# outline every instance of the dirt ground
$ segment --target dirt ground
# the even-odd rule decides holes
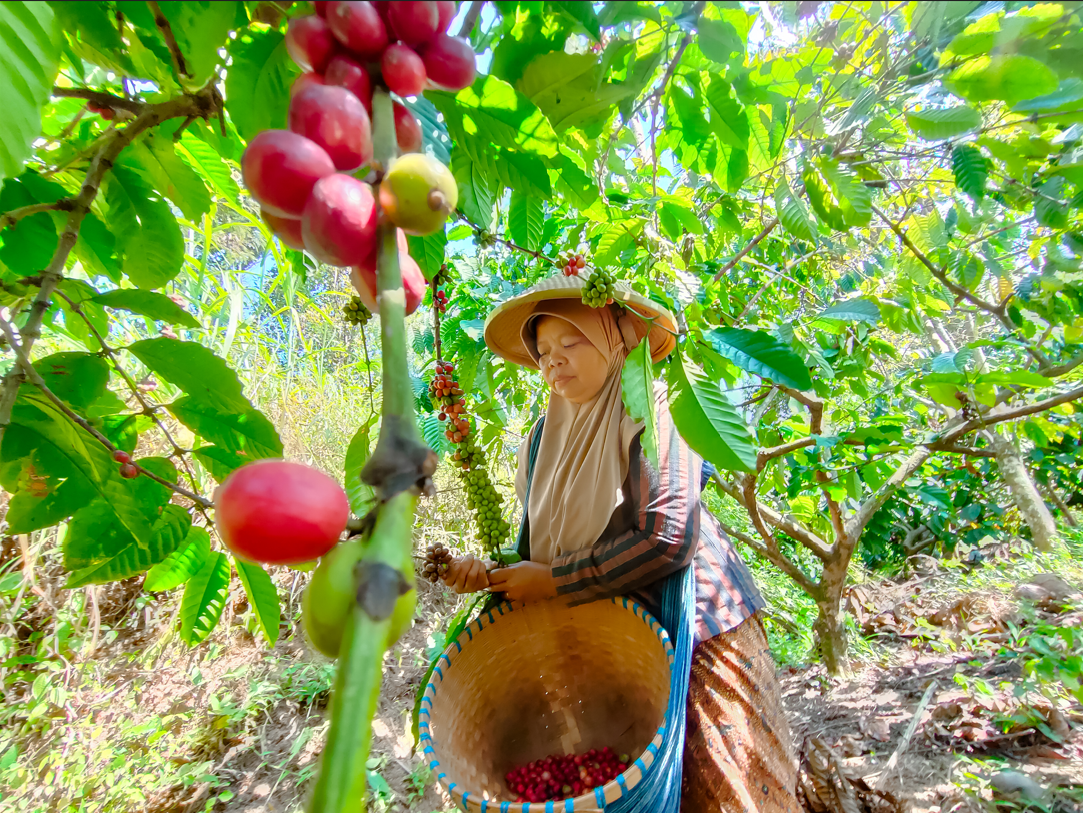
[[[1083,797],[1083,707],[1063,692],[1043,691],[1025,672],[1029,640],[1083,627],[1083,599],[1078,592],[1078,570],[1058,576],[1010,551],[990,551],[987,564],[973,572],[932,564],[906,580],[863,583],[848,590],[847,607],[859,642],[851,674],[830,679],[818,665],[780,670],[782,691],[797,751],[802,757],[803,802],[810,813],[966,813],[996,809],[997,800],[1009,800],[1019,795],[1000,786],[1032,777],[1046,794],[1032,809],[1046,813],[1080,812]],[[278,644],[272,650],[248,631],[242,594],[229,608],[211,643],[190,650],[175,642],[162,646],[174,610],[165,603],[142,614],[121,636],[99,645],[92,655],[103,675],[104,696],[80,689],[69,700],[71,731],[106,742],[153,716],[176,720],[184,731],[187,751],[170,752],[172,765],[206,761],[201,781],[171,785],[149,776],[146,804],[131,808],[149,813],[300,813],[310,791],[327,729],[327,701],[333,664],[308,650],[296,622],[302,580],[285,570],[278,579],[284,619]],[[413,749],[410,711],[430,654],[458,604],[458,597],[422,582],[419,592],[419,621],[386,657],[368,775],[376,812],[431,813],[454,810]],[[139,589],[113,585],[99,597],[104,620],[123,617]],[[1025,810],[1025,804],[1000,801],[1000,810]]]

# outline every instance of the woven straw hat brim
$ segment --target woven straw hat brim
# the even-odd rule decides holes
[[[537,369],[537,365],[524,346],[521,333],[522,326],[540,302],[564,299],[581,299],[585,281],[578,277],[555,276],[544,280],[523,293],[500,304],[488,315],[484,327],[484,338],[489,348],[502,358],[525,367]],[[634,291],[626,283],[616,282],[613,301],[646,319],[633,319],[640,340],[648,331],[652,361],[657,362],[666,357],[676,346],[676,322],[671,312],[656,302]]]

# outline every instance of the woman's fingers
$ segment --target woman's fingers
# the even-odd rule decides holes
[[[475,558],[470,554],[465,555],[457,558],[450,563],[448,571],[442,580],[459,593],[465,592],[465,582],[471,561]]]
[[[467,590],[464,592],[476,592],[489,586],[489,580],[486,570],[485,563],[481,560],[475,559],[470,566],[467,582]]]

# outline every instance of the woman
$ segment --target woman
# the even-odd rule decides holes
[[[656,362],[675,347],[672,316],[653,302],[618,285],[619,304],[597,309],[582,304],[582,281],[573,277],[550,279],[497,307],[486,322],[485,337],[491,350],[509,361],[539,369],[551,391],[525,509],[529,530],[529,561],[494,570],[470,554],[455,560],[444,579],[460,593],[489,589],[515,601],[530,602],[558,598],[574,603],[630,594],[649,608],[657,606],[655,589],[662,578],[691,563],[696,582],[696,626],[689,691],[682,794],[682,811],[797,811],[792,747],[772,661],[758,611],[765,605],[748,571],[716,521],[700,501],[704,463],[676,432],[661,386],[657,390],[658,468],[649,463],[641,445],[643,426],[628,417],[621,400],[621,375],[628,352],[645,339]],[[515,489],[521,502],[527,493],[527,453],[536,425],[520,449]]]

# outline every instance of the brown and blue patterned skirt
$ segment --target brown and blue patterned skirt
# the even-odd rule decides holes
[[[732,630],[704,641],[694,649],[687,707],[687,727],[682,788],[682,813],[800,813],[795,794],[797,776],[790,733],[782,703],[774,665],[761,620],[755,615]]]

